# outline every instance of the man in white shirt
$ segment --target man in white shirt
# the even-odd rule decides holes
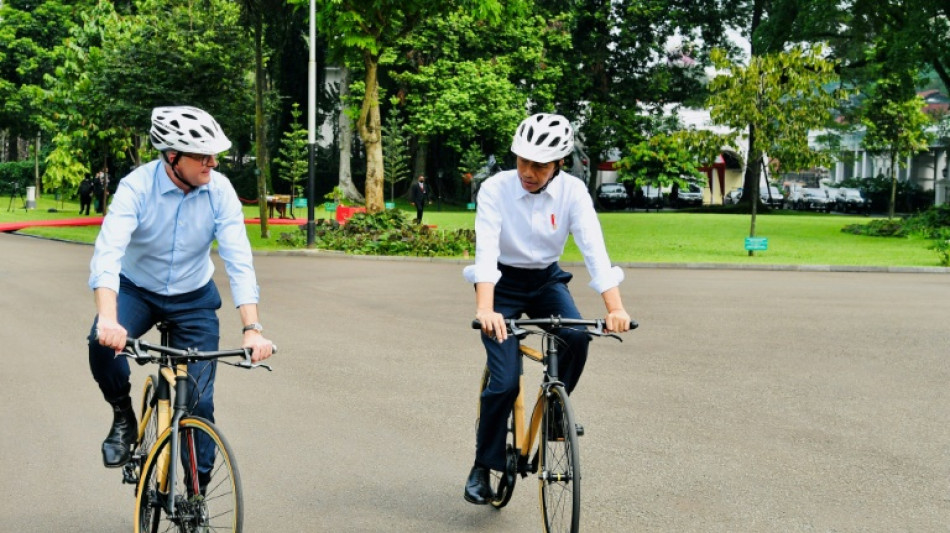
[[[610,331],[623,332],[629,330],[630,318],[623,306],[618,285],[625,277],[619,267],[611,267],[602,232],[590,195],[583,181],[561,171],[564,158],[573,152],[573,128],[565,117],[552,114],[536,114],[524,120],[514,134],[511,150],[517,157],[517,169],[498,173],[486,180],[479,190],[476,218],[476,263],[463,269],[465,278],[476,286],[476,319],[481,322],[491,380],[481,397],[479,425],[477,429],[475,463],[466,482],[464,498],[473,504],[487,504],[492,496],[489,478],[489,470],[504,471],[506,422],[518,390],[518,340],[508,337],[504,320],[521,316],[581,318],[567,287],[573,275],[560,269],[557,263],[570,234],[582,253],[591,279],[590,286],[601,294],[607,311],[606,326]],[[559,376],[570,393],[576,385],[586,361],[589,338],[582,332],[562,330],[557,334],[567,345],[560,360]]]

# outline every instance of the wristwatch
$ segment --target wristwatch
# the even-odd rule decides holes
[[[259,323],[254,322],[243,327],[242,332],[242,333],[247,332],[253,330],[258,332],[259,333],[263,331],[263,326]]]

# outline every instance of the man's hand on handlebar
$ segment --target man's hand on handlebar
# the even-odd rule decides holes
[[[258,333],[252,334],[245,334],[242,346],[244,348],[248,348],[252,350],[251,359],[252,363],[258,363],[270,357],[274,351],[274,346],[272,342]]]
[[[127,330],[114,320],[108,319],[104,319],[100,316],[97,322],[96,337],[100,345],[114,349],[117,353],[123,350],[126,346]]]
[[[607,332],[618,333],[622,333],[628,331],[630,328],[631,320],[629,315],[623,308],[619,308],[608,312],[608,313],[605,319],[605,328]]]
[[[480,322],[482,332],[500,343],[505,341],[508,335],[507,328],[505,324],[503,315],[492,310],[476,310],[475,319]]]

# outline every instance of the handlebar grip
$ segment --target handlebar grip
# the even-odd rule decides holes
[[[632,319],[630,320],[629,329],[632,330],[637,329],[639,325],[638,322]]]
[[[481,324],[479,320],[475,319],[472,320],[471,327],[473,329],[481,329]]]

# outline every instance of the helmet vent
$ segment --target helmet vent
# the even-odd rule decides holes
[[[547,132],[539,136],[536,142],[537,145],[542,145],[546,139],[549,135]]]
[[[561,141],[561,137],[556,137],[547,145],[550,147],[556,147]]]

